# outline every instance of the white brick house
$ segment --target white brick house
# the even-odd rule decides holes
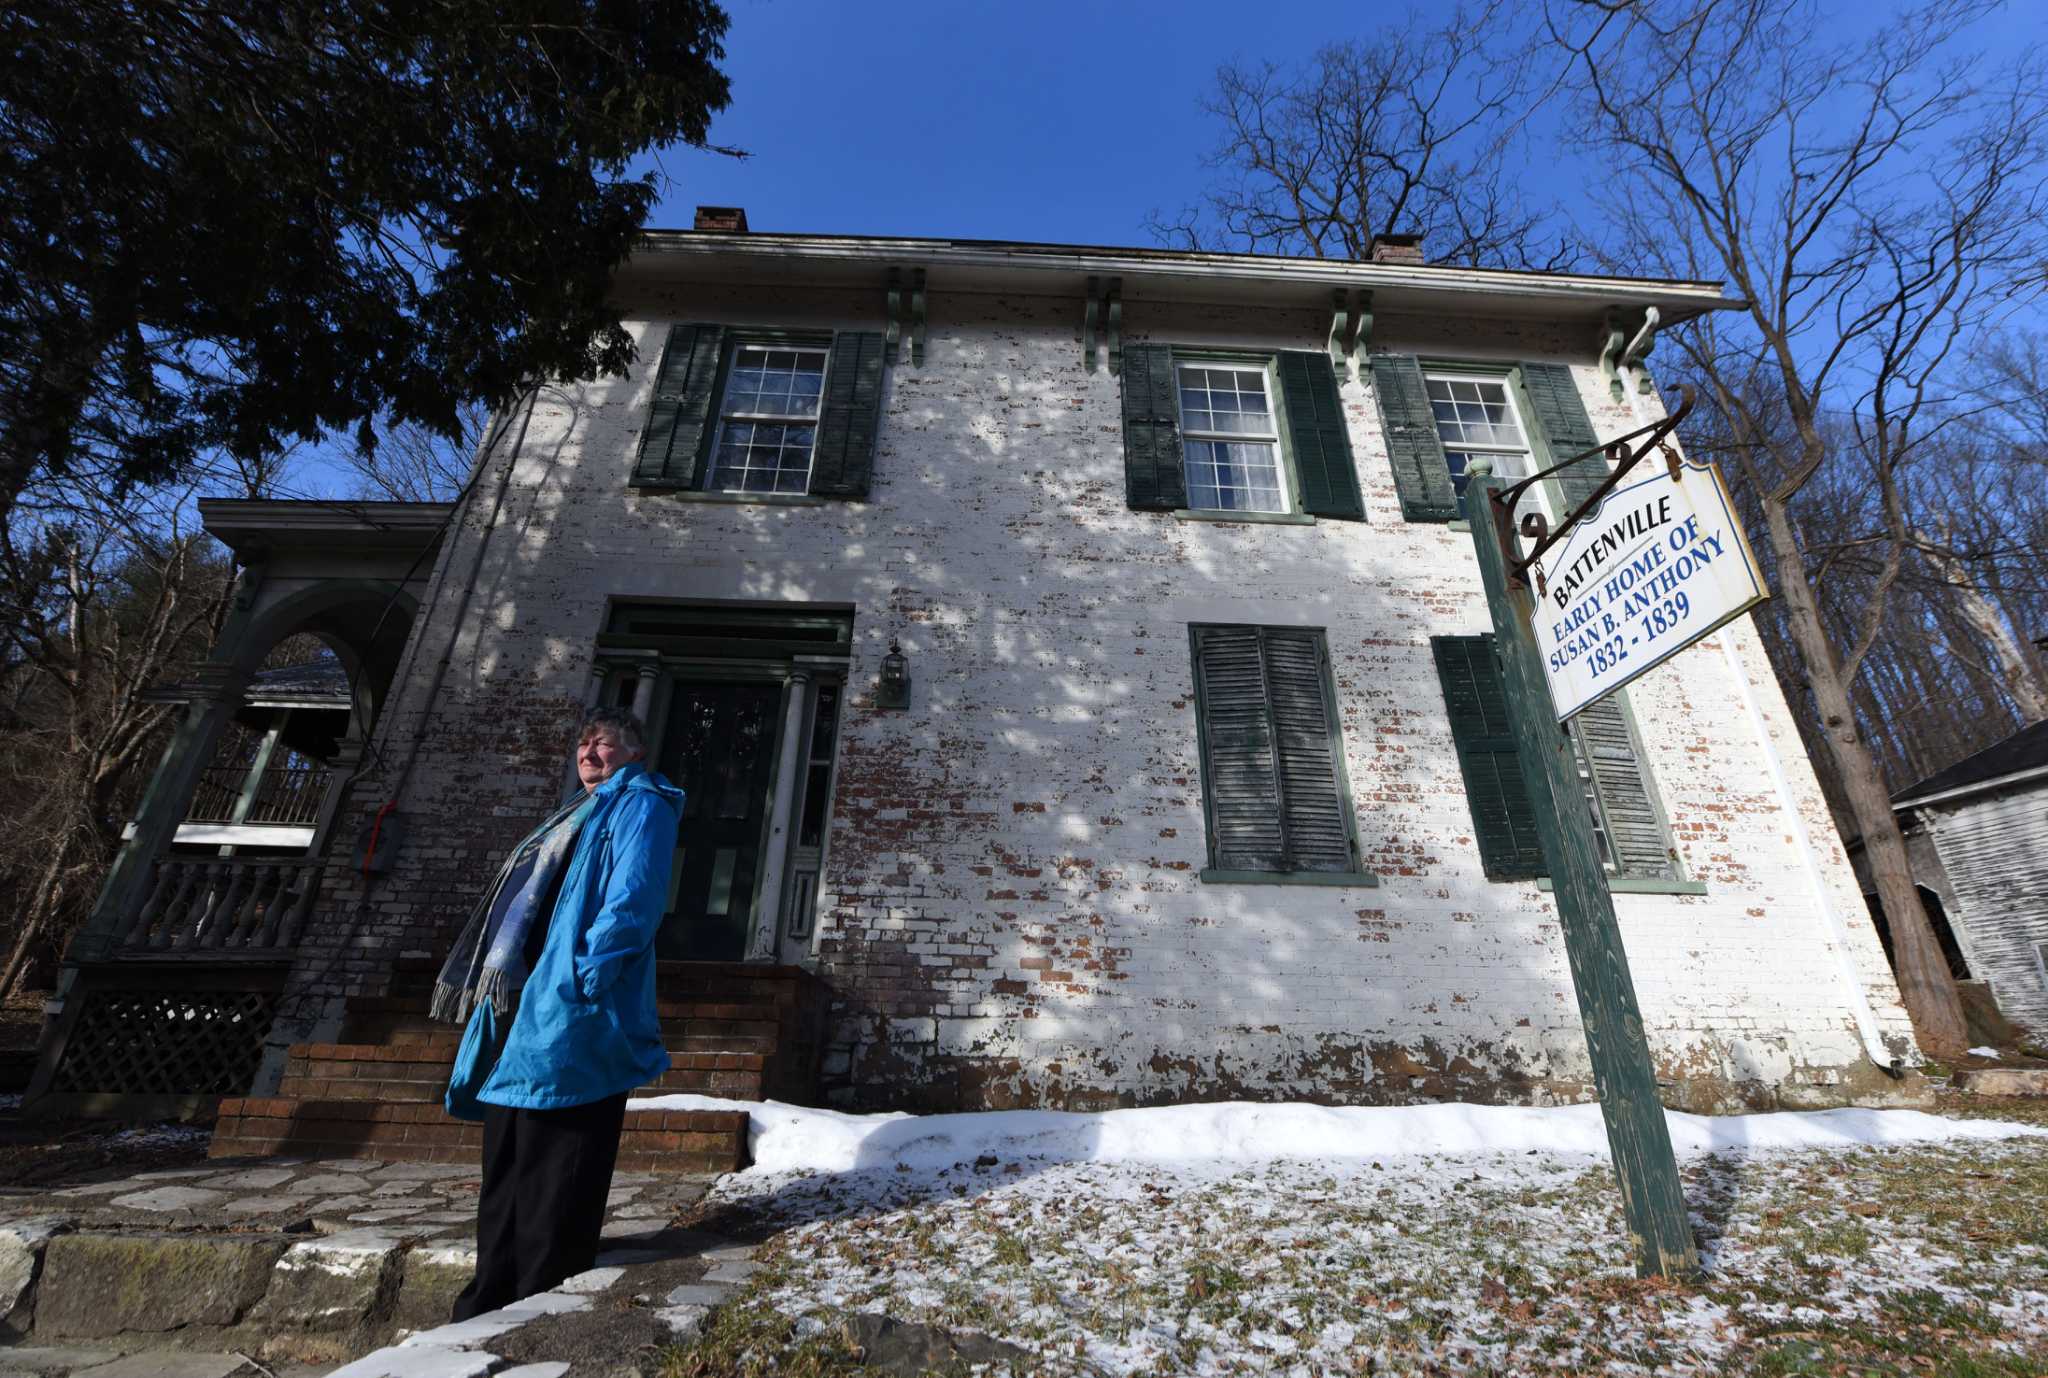
[[[690,788],[666,957],[807,966],[829,992],[819,1095],[834,1104],[934,1108],[1073,1107],[1235,1097],[1356,1101],[1582,1098],[1591,1079],[1553,904],[1490,772],[1504,761],[1479,720],[1455,723],[1447,686],[1484,698],[1489,619],[1450,470],[1483,449],[1506,471],[1637,427],[1660,406],[1620,348],[1653,310],[1665,325],[1724,304],[1713,284],[1025,244],[686,231],[652,233],[616,283],[640,356],[629,377],[545,390],[504,424],[440,550],[348,816],[407,820],[391,871],[330,876],[289,982],[274,1047],[331,1030],[342,997],[377,992],[394,958],[437,959],[496,855],[562,787],[563,731],[594,697],[637,705],[652,726],[657,764]],[[1904,1010],[1755,631],[1745,617],[1639,681],[1588,733],[1589,798],[1615,860],[1613,888],[1655,1062],[1673,1103],[1702,1108],[1873,1099],[1899,1088],[1876,1064],[1914,1058]],[[907,707],[886,708],[880,682],[892,644],[908,676]]]

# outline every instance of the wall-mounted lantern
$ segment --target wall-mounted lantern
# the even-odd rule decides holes
[[[880,678],[876,688],[874,701],[878,708],[900,710],[908,708],[910,699],[910,684],[906,659],[901,650],[899,642],[892,638],[889,653],[883,657]]]

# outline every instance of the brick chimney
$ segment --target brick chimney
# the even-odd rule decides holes
[[[749,232],[746,213],[743,207],[700,206],[696,207],[693,229],[700,231],[711,231],[743,234]]]
[[[1375,263],[1420,265],[1426,263],[1421,244],[1422,235],[1413,233],[1388,233],[1373,236],[1368,249],[1368,261]]]

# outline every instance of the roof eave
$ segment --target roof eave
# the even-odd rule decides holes
[[[1386,295],[1387,304],[1446,295],[1489,298],[1539,312],[1546,306],[1574,313],[1610,307],[1658,307],[1666,325],[1711,311],[1743,308],[1746,302],[1723,295],[1720,283],[1711,282],[1229,254],[952,240],[654,230],[645,233],[640,251],[620,271],[629,277],[637,270],[664,271],[694,260],[807,266],[820,272],[906,267],[945,268],[981,274],[1020,274],[1070,279],[1088,276],[1124,278],[1127,296],[1134,285],[1150,281],[1188,285],[1249,284],[1322,290],[1363,289]],[[1064,290],[1049,279],[1048,290]]]

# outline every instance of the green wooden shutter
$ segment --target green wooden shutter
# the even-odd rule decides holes
[[[724,334],[719,325],[693,324],[671,326],[657,370],[654,401],[633,474],[637,485],[688,488],[696,484],[698,467],[709,441]]]
[[[1417,522],[1447,522],[1460,517],[1458,502],[1418,359],[1410,356],[1379,354],[1371,357],[1374,393],[1405,520]]]
[[[1277,368],[1303,511],[1320,517],[1364,521],[1364,510],[1335,371],[1327,353],[1287,351],[1277,355]]]
[[[882,400],[885,337],[879,332],[841,332],[833,338],[808,490],[813,495],[864,499],[869,496]]]
[[[1273,738],[1265,688],[1263,654],[1257,627],[1196,627],[1193,632],[1201,714],[1203,769],[1212,862],[1217,869],[1281,871],[1285,850]]]
[[[1280,783],[1281,817],[1286,850],[1282,866],[1289,871],[1349,872],[1355,870],[1347,801],[1340,792],[1337,766],[1341,743],[1334,704],[1330,702],[1324,636],[1318,630],[1278,627],[1261,629]]]
[[[1211,860],[1216,869],[1281,872],[1349,872],[1356,869],[1348,802],[1340,789],[1339,758],[1342,744],[1331,694],[1323,632],[1314,629],[1198,626],[1193,629]]]
[[[1670,844],[1653,796],[1654,784],[1642,759],[1618,692],[1582,709],[1571,721],[1593,776],[1618,871],[1621,875],[1679,879]]]
[[[1432,637],[1431,641],[1486,876],[1492,879],[1525,879],[1548,874],[1506,707],[1504,687],[1491,636]]]
[[[1188,506],[1178,423],[1177,385],[1170,346],[1149,344],[1124,346],[1122,371],[1123,431],[1128,507],[1146,510],[1178,510]]]
[[[1520,366],[1523,388],[1549,451],[1547,464],[1557,464],[1599,444],[1594,428],[1577,389],[1569,366],[1549,363],[1525,363]],[[1609,468],[1604,459],[1594,458],[1565,469],[1555,476],[1563,495],[1567,514],[1593,493],[1607,477]]]

